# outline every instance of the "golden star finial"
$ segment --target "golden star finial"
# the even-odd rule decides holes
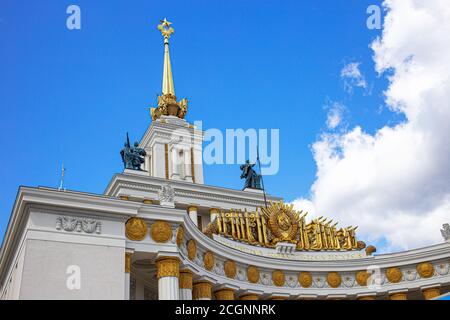
[[[169,39],[172,34],[174,33],[174,29],[171,27],[169,26],[173,23],[170,22],[165,18],[159,22],[162,24],[158,25],[158,30],[160,30],[162,34],[165,39]]]

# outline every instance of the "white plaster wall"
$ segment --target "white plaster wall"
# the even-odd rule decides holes
[[[20,246],[15,255],[10,266],[4,287],[2,289],[0,296],[0,300],[15,300],[19,299],[21,281],[22,277],[23,268],[25,252],[25,245],[26,243],[23,238],[20,241]]]
[[[19,299],[124,299],[124,248],[114,247],[40,240],[27,240],[23,274]],[[72,265],[80,266],[80,290],[70,290],[65,283],[70,275],[66,273],[67,268]]]
[[[19,299],[20,285],[21,283],[23,266],[25,251],[23,246],[22,249],[12,267],[12,270],[6,284],[4,292],[3,291],[1,300],[15,300]]]

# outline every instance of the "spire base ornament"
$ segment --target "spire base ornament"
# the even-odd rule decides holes
[[[158,104],[157,108],[151,108],[151,115],[153,122],[159,118],[163,115],[168,116],[175,116],[181,119],[184,119],[187,112],[188,106],[188,100],[185,98],[177,102],[175,96],[171,94],[163,94],[158,97]]]

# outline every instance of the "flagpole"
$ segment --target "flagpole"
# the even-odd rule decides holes
[[[64,184],[65,171],[66,169],[64,167],[64,163],[62,163],[61,172],[60,185],[58,189],[59,190],[65,191]]]

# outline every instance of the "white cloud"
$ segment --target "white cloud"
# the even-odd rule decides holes
[[[359,234],[369,242],[386,241],[385,251],[403,250],[443,242],[439,231],[442,224],[450,221],[450,42],[448,38],[450,31],[450,2],[446,0],[386,0],[384,4],[388,10],[382,36],[372,44],[376,70],[381,73],[388,71],[390,84],[385,93],[386,103],[391,110],[405,114],[406,121],[394,127],[385,126],[372,135],[367,133],[360,127],[341,133],[324,133],[312,148],[317,167],[316,180],[311,189],[312,196],[309,203],[318,213],[337,219],[346,225],[360,225]],[[296,203],[298,207],[306,203],[304,199]]]
[[[327,125],[328,129],[334,130],[335,129],[342,124],[344,116],[344,113],[346,109],[344,105],[338,102],[333,102],[326,106],[325,105],[325,109],[328,109],[326,125]]]
[[[365,78],[360,70],[360,65],[362,64],[357,62],[353,62],[344,66],[344,67],[341,71],[341,78],[344,82],[344,86],[345,88],[348,92],[352,92],[354,87],[358,87],[360,88],[367,89],[368,86],[366,81]]]

